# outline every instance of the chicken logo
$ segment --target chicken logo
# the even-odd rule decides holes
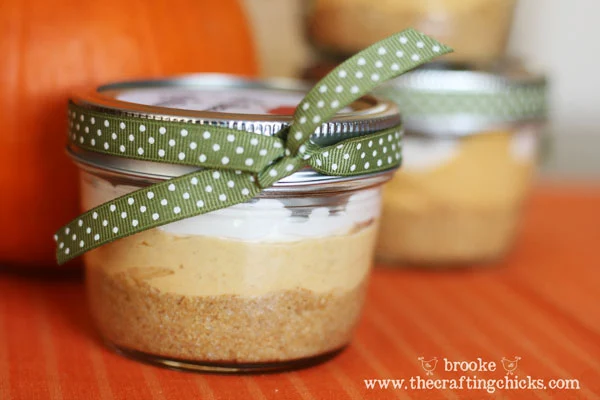
[[[433,375],[433,372],[436,368],[438,361],[437,357],[432,358],[434,359],[429,360],[425,360],[424,357],[419,357],[418,360],[421,361],[423,369],[426,371],[426,375],[428,376]]]
[[[504,357],[502,359],[502,364],[505,370],[507,371],[507,375],[513,375],[515,370],[516,370],[518,365],[518,361],[522,358],[518,356],[515,356],[514,360],[511,360]]]

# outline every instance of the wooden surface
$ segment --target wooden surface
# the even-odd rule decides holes
[[[512,254],[500,264],[489,268],[434,272],[406,271],[378,268],[372,278],[366,306],[352,345],[334,360],[316,367],[290,373],[255,376],[227,376],[181,373],[142,364],[115,355],[102,346],[91,327],[85,305],[84,290],[79,279],[51,279],[0,273],[0,399],[127,399],[387,399],[482,399],[486,398],[535,399],[600,399],[600,188],[580,187],[548,187],[538,189],[528,205],[522,233]],[[366,389],[364,379],[458,379],[462,376],[504,380],[506,375],[501,358],[513,359],[520,356],[515,374],[520,379],[543,379],[546,385],[552,379],[578,379],[580,390],[497,390],[493,395],[482,390]],[[459,372],[445,371],[444,357],[452,361],[484,360],[497,362],[497,371]],[[439,362],[432,376],[426,376],[419,359],[422,355],[426,359],[437,357]]]

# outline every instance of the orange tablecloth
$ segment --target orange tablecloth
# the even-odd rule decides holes
[[[437,272],[401,271],[378,269],[373,276],[365,310],[352,345],[334,360],[313,368],[289,373],[258,376],[220,376],[177,372],[138,363],[113,354],[101,345],[91,327],[86,310],[83,289],[79,279],[46,279],[0,274],[0,399],[127,399],[357,399],[364,398],[437,399],[528,398],[589,399],[600,398],[600,188],[539,188],[529,203],[522,234],[513,253],[501,265],[487,269]],[[461,375],[489,379],[505,379],[506,373],[501,362],[502,357],[513,359],[520,356],[514,375],[508,377],[543,379],[546,385],[552,379],[578,379],[580,390],[498,390],[493,395],[481,390],[459,390],[411,389],[408,379],[459,379]],[[459,372],[446,371],[444,358],[453,361],[485,360],[497,362],[497,371]],[[364,379],[407,379],[403,389],[367,388]],[[421,356],[427,359],[437,357],[439,361],[433,375],[427,376],[419,360]]]

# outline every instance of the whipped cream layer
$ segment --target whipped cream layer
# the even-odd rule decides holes
[[[432,137],[406,135],[403,140],[403,158],[402,171],[428,171],[450,163],[462,154],[463,147],[463,141],[468,139],[457,137]],[[502,133],[510,135],[510,145],[509,147],[510,155],[514,161],[525,163],[535,162],[536,158],[540,132],[534,126],[525,126],[513,131],[498,131],[498,133]],[[482,135],[490,134],[483,131]]]
[[[311,238],[325,237],[345,234],[360,226],[378,218],[380,213],[380,188],[373,188],[358,192],[350,196],[346,205],[333,208],[302,206],[286,207],[283,199],[255,199],[250,202],[236,205],[223,209],[200,215],[158,227],[162,231],[173,235],[184,236],[195,235],[255,242],[288,242]],[[83,172],[82,183],[82,207],[89,209],[139,189],[139,187],[124,185],[114,185],[108,181]],[[306,204],[311,203],[308,197]]]

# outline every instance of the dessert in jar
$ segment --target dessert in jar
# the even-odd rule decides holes
[[[381,39],[393,32],[411,26],[447,43],[457,51],[445,56],[447,60],[484,64],[491,62],[504,55],[510,31],[516,0],[389,0],[383,1],[361,0],[314,0],[310,10],[308,24],[308,30],[311,38],[316,46],[333,54],[350,54]]]
[[[380,213],[381,184],[387,181],[395,168],[349,177],[326,176],[304,168],[243,203],[153,228],[104,245],[84,254],[91,314],[102,336],[111,346],[128,355],[172,367],[223,370],[268,370],[303,365],[333,354],[347,345],[360,313],[372,259]],[[191,124],[219,124],[262,135],[273,135],[287,124],[303,93],[288,84],[272,84],[222,77],[197,76],[178,80],[130,83],[102,88],[98,95],[73,99],[80,111],[70,113],[72,129],[98,129],[111,140],[112,124],[105,128],[98,117],[90,127],[92,112],[100,109],[117,114],[136,113],[148,119],[184,119]],[[162,180],[186,174],[195,167],[122,158],[83,150],[74,141],[68,150],[81,169],[82,207],[87,210]],[[319,126],[312,139],[319,146],[329,146],[346,139],[388,129],[396,130],[390,135],[385,162],[399,159],[400,119],[394,104],[367,95],[341,110],[332,121]],[[221,184],[244,195],[244,188],[215,170],[212,192]],[[132,139],[155,142],[159,142],[145,130]],[[131,210],[145,210],[146,202],[131,198]],[[179,186],[182,205],[191,199]],[[248,149],[241,145],[235,152],[247,154]],[[213,145],[206,151],[219,152]],[[174,205],[165,201],[165,209]]]
[[[132,357],[167,366],[199,370],[238,371],[276,370],[310,364],[336,353],[348,343],[362,306],[380,214],[381,187],[401,164],[402,127],[397,107],[392,102],[367,95],[375,86],[452,50],[416,30],[406,29],[353,56],[308,90],[288,81],[257,82],[218,75],[200,75],[168,80],[116,83],[72,98],[69,107],[69,153],[81,169],[82,206],[88,210],[55,232],[57,262],[62,263],[84,254],[91,313],[101,334],[111,346]],[[394,55],[401,48],[412,56],[400,60]]]
[[[496,260],[508,251],[517,231],[522,206],[535,170],[543,124],[546,114],[546,83],[543,77],[529,72],[514,62],[492,71],[477,71],[421,69],[389,82],[379,92],[394,100],[402,110],[406,133],[403,145],[403,168],[385,188],[382,223],[376,253],[379,259],[396,265],[455,266]]]

